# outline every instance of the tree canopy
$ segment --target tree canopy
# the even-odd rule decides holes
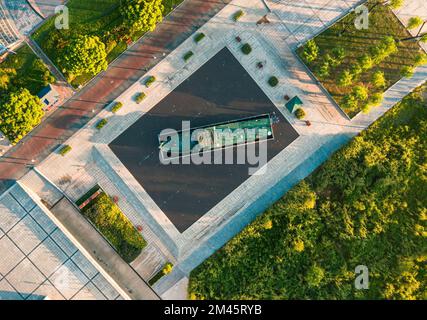
[[[133,31],[144,31],[142,32],[154,31],[157,24],[162,21],[164,7],[161,0],[123,0],[120,9],[122,15],[124,19],[124,23],[127,27]]]
[[[89,73],[95,75],[102,71],[107,69],[108,65],[106,58],[107,56],[105,44],[97,36],[79,35],[71,40],[68,46],[65,48],[64,53],[59,59],[64,72],[71,78],[78,76],[84,73]]]
[[[426,287],[427,275],[426,263],[427,211],[427,171],[425,154],[427,147],[427,109],[421,93],[417,92],[411,95],[337,153],[318,170],[289,191],[275,204],[222,248],[190,274],[189,297],[195,299],[427,299]],[[355,268],[359,265],[367,265],[369,272],[369,290],[359,290],[355,288]]]
[[[40,123],[44,113],[42,104],[39,98],[33,95],[26,89],[22,88],[18,90],[4,95],[0,98],[0,130],[7,136],[11,143],[16,143],[37,125]]]

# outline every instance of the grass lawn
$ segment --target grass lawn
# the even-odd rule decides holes
[[[189,287],[189,297],[195,299],[419,299],[426,300],[427,259],[426,252],[427,222],[427,168],[426,163],[427,137],[427,84],[392,109],[383,117],[337,152],[321,167],[285,194],[282,198],[239,234],[191,273]],[[355,288],[355,267],[363,264],[369,269],[369,290],[359,290]]]
[[[117,38],[124,38],[127,36],[120,29],[122,18],[119,11],[120,0],[69,0],[67,4],[70,16],[70,30],[56,30],[55,25],[55,17],[52,17],[33,33],[32,37],[41,47],[50,58],[56,63],[58,57],[61,53],[56,47],[59,39],[65,42],[72,37],[79,34],[97,35],[106,44],[108,56],[108,61],[111,62],[127,49],[127,44],[125,40],[117,40]],[[87,74],[76,78],[71,84],[76,87],[85,84],[94,76]],[[164,14],[168,14],[174,7],[184,0],[164,0],[165,9]],[[144,34],[142,33],[131,35],[132,40],[136,40]]]
[[[142,249],[146,246],[146,242],[140,233],[135,228],[126,216],[122,213],[120,209],[112,200],[108,195],[103,192],[99,195],[86,206],[82,210],[83,215],[87,217],[98,229],[103,236],[108,240],[118,253],[126,262],[130,263],[141,253]]]
[[[41,89],[47,85],[48,78],[52,76],[48,69],[41,60],[36,56],[28,45],[25,44],[17,50],[17,54],[10,54],[5,61],[0,64],[0,72],[7,72],[10,76],[10,82],[7,88],[0,88],[0,94],[2,94],[12,90],[15,88],[27,88],[35,96]],[[16,74],[8,72],[12,69],[15,70]]]
[[[317,59],[307,65],[311,70],[322,83],[336,101],[350,117],[354,117],[360,110],[360,108],[345,108],[342,103],[344,96],[350,92],[354,86],[361,84],[365,85],[372,93],[384,91],[402,78],[400,72],[403,66],[413,66],[416,55],[420,52],[421,48],[417,43],[408,41],[398,43],[398,52],[393,54],[378,65],[369,70],[362,73],[358,81],[349,87],[343,88],[337,85],[337,80],[343,71],[350,68],[355,65],[360,57],[370,52],[369,48],[373,46],[378,45],[385,36],[392,36],[396,39],[401,39],[409,37],[411,35],[387,6],[379,5],[370,13],[369,26],[368,30],[357,30],[354,24],[355,18],[355,13],[351,13],[342,20],[338,22],[314,39],[319,48],[319,55]],[[319,68],[326,54],[331,53],[332,49],[337,47],[341,47],[345,49],[346,56],[342,64],[335,68],[331,68],[330,75],[323,79],[319,74]],[[370,83],[373,73],[378,70],[384,72],[387,83],[386,87],[382,89],[374,89]],[[303,46],[296,51],[302,58]],[[373,1],[368,1],[370,7]],[[341,32],[346,29],[348,30],[343,33]]]

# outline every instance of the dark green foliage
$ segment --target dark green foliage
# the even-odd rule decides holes
[[[143,92],[139,93],[135,98],[135,100],[138,104],[140,103],[146,98],[146,94]]]
[[[0,95],[9,92],[14,91],[20,88],[25,88],[29,90],[31,94],[36,95],[46,86],[50,83],[56,82],[54,78],[45,64],[33,52],[29,46],[25,44],[16,51],[17,54],[10,54],[0,65]]]
[[[146,242],[140,233],[134,227],[127,217],[122,213],[120,209],[107,194],[101,193],[89,204],[82,210],[82,214],[89,219],[100,232],[111,244],[117,251],[120,256],[128,263],[132,262],[141,252],[146,245]]]
[[[427,172],[426,161],[427,139],[427,114],[426,101],[420,96],[427,93],[426,86],[423,91],[412,94],[338,152],[320,168],[293,188],[280,200],[211,257],[191,273],[189,288],[189,297],[203,299],[427,299],[426,284]],[[368,266],[370,273],[370,290],[355,290],[355,267],[361,264]],[[265,228],[265,221],[271,221],[270,228]]]
[[[103,128],[108,122],[108,120],[107,119],[103,119],[101,120],[97,123],[96,128],[99,130]]]
[[[1,96],[0,97],[0,129],[6,136],[12,144],[14,144],[21,140],[24,136],[40,123],[44,113],[42,104],[39,98],[33,95],[26,89],[21,88],[16,91],[7,93]]]
[[[114,114],[115,113],[120,110],[123,106],[124,105],[120,102],[116,102],[113,106],[111,110]]]
[[[63,156],[64,156],[72,150],[72,147],[68,145],[63,146],[59,151],[59,154]]]
[[[273,76],[269,78],[268,82],[271,87],[276,87],[279,83],[279,81],[277,77]]]
[[[401,73],[402,77],[411,78],[414,74],[414,67],[410,66],[405,66],[401,69]]]
[[[252,51],[252,46],[251,48],[250,44],[247,43],[245,44],[241,47],[241,50],[244,54],[249,55]]]
[[[146,29],[152,28],[154,22],[159,20],[159,12],[154,9],[159,6],[152,3],[146,11],[154,14],[140,24],[140,18],[144,19],[144,13],[140,13],[139,17],[128,10],[124,10],[125,16],[128,12],[132,19],[124,21],[124,16],[121,14],[120,5],[130,2],[128,0],[124,1],[120,0],[68,0],[67,5],[70,16],[70,28],[66,30],[57,30],[55,26],[55,17],[48,18],[43,25],[34,32],[32,36],[52,61],[58,61],[69,44],[70,40],[81,35],[97,36],[105,44],[107,53],[107,61],[110,63],[127,49],[129,44],[144,35]],[[184,0],[162,0],[163,16],[168,14]],[[87,83],[93,76],[89,73],[85,73],[75,78],[71,83],[76,87]],[[63,69],[63,65],[59,65],[59,69]],[[129,26],[134,26],[137,28],[129,28]]]
[[[100,186],[98,185],[96,185],[93,187],[87,192],[79,199],[76,201],[76,205],[79,206],[81,205],[93,195],[99,190],[100,190]]]
[[[194,53],[191,51],[187,52],[184,56],[184,61],[186,61],[186,62],[191,59],[192,56],[193,58]]]
[[[301,56],[305,62],[310,63],[316,60],[318,56],[319,52],[319,48],[315,41],[316,40],[311,39],[313,40],[308,41],[301,51],[300,50]]]
[[[196,43],[198,43],[204,39],[205,38],[205,34],[203,33],[198,33],[195,37],[194,39]]]
[[[244,12],[241,10],[237,11],[233,16],[233,20],[236,21],[240,20],[244,15]]]
[[[151,86],[156,80],[157,79],[153,76],[149,76],[145,82],[145,85],[147,88]]]
[[[162,21],[163,15],[164,7],[161,0],[139,1],[141,0],[121,0],[120,11],[123,18],[123,25],[129,30],[133,32],[143,32],[154,31],[157,24]]]

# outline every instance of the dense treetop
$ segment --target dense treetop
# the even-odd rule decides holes
[[[427,225],[427,105],[418,92],[411,95],[336,154],[314,173],[289,191],[285,196],[199,267],[192,272],[189,287],[190,298],[224,299],[426,299]],[[355,290],[355,267],[359,265],[366,265],[370,272],[369,290]],[[423,94],[427,93],[425,86]]]
[[[8,138],[12,143],[16,143],[34,127],[39,124],[43,116],[44,112],[42,108],[42,104],[39,98],[31,94],[28,89],[22,89],[0,96],[0,129]]]

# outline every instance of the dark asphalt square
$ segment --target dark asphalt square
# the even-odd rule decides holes
[[[275,115],[278,121],[273,124],[274,140],[267,141],[268,161],[273,158],[297,138],[299,135],[226,47],[187,79],[146,114],[117,138],[109,145],[114,153],[172,222],[180,232],[184,231],[249,178],[249,168],[254,167],[250,164],[194,165],[196,164],[164,165],[159,160],[159,143],[158,136],[162,130],[170,128],[180,131],[182,127],[182,121],[190,121],[192,128],[265,114]]]

